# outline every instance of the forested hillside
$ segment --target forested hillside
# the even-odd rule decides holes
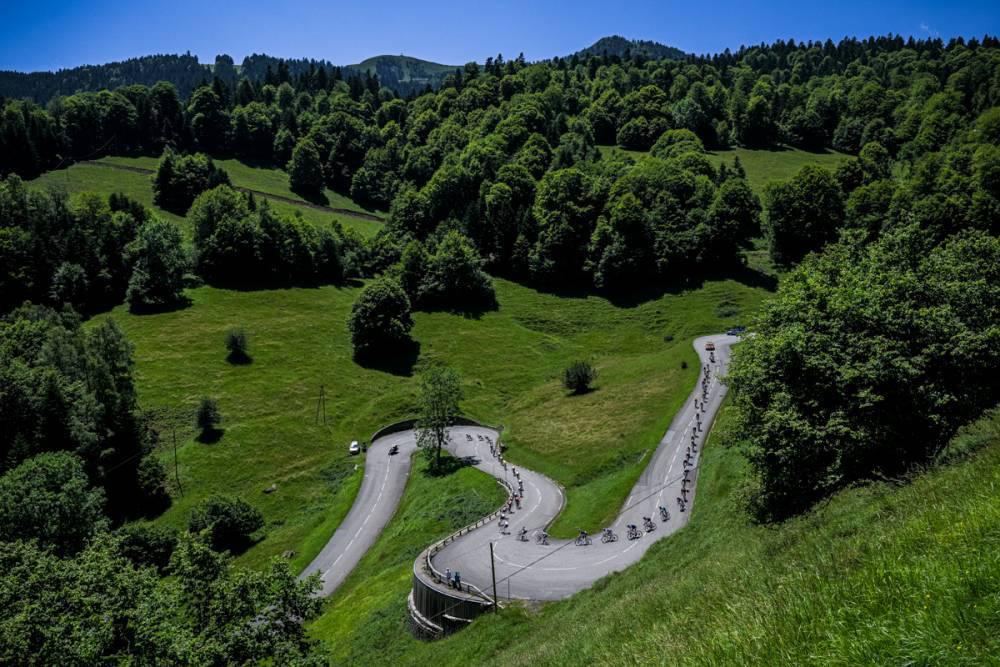
[[[80,92],[113,89],[133,84],[151,86],[160,81],[170,82],[182,97],[187,97],[194,88],[204,82],[210,74],[205,65],[200,63],[197,57],[189,53],[184,55],[153,55],[134,58],[125,61],[63,69],[53,72],[30,72],[0,71],[0,96],[15,99],[28,98],[43,106],[53,98]]]
[[[375,76],[384,87],[404,96],[419,94],[429,87],[435,89],[440,86],[445,76],[458,70],[459,66],[443,65],[410,57],[386,55],[367,59],[356,65],[337,66],[327,60],[281,58],[260,54],[252,54],[236,65],[232,57],[224,54],[216,56],[214,64],[200,63],[197,57],[189,53],[182,55],[159,55],[134,58],[125,61],[63,69],[53,72],[32,72],[0,71],[0,96],[15,99],[30,99],[43,106],[54,98],[82,92],[93,92],[133,85],[151,86],[162,81],[173,85],[182,99],[188,99],[195,88],[217,78],[231,87],[242,77],[259,84],[274,84],[303,79],[317,79],[322,87],[324,79],[365,80]]]
[[[47,105],[5,98],[0,115],[0,453],[0,485],[7,533],[0,535],[0,600],[0,663],[20,654],[58,655],[58,641],[74,647],[69,662],[101,662],[131,651],[202,663],[263,661],[312,652],[297,622],[319,612],[284,564],[265,574],[233,573],[215,550],[246,550],[264,521],[247,501],[214,495],[191,509],[189,536],[133,534],[119,527],[138,514],[153,516],[170,501],[163,462],[149,455],[158,440],[135,391],[130,344],[114,323],[84,328],[80,318],[125,302],[146,327],[164,326],[157,315],[190,307],[189,293],[254,295],[277,288],[351,285],[352,308],[338,302],[338,363],[386,377],[408,378],[419,361],[448,362],[447,335],[422,348],[412,312],[461,314],[463,325],[480,332],[485,314],[502,308],[494,278],[525,285],[554,312],[596,296],[615,307],[614,322],[670,344],[675,334],[639,317],[638,306],[724,278],[777,291],[750,323],[756,334],[736,347],[730,381],[744,469],[733,501],[752,522],[779,522],[846,488],[881,479],[901,483],[937,462],[955,432],[997,403],[1000,354],[1000,43],[993,37],[948,42],[884,37],[817,43],[778,42],[705,57],[647,59],[641,52],[581,54],[537,63],[499,57],[443,75],[440,88],[405,99],[372,76],[347,76],[316,61],[272,64],[261,56],[242,69],[222,58],[188,97],[172,83],[135,84],[53,97]],[[191,241],[129,197],[106,192],[74,195],[25,185],[24,180],[80,160],[122,154],[161,156],[151,182],[155,205],[189,221]],[[371,240],[324,220],[306,220],[233,188],[221,162],[232,159],[284,169],[291,189],[308,201],[323,201],[327,187],[369,209],[388,210],[384,226]],[[790,178],[754,189],[741,162],[711,155],[730,148],[779,151],[788,146],[820,154],[833,150],[848,156],[831,169],[808,162]],[[593,324],[530,314],[516,326],[546,339],[530,352],[545,357],[558,338]],[[211,445],[221,416],[208,395],[198,406],[199,443]],[[581,487],[631,469],[611,452],[605,468],[586,469],[569,481]],[[100,619],[142,617],[151,606],[159,611],[146,625],[112,623],[97,640],[82,639]],[[53,497],[72,510],[53,524],[36,520]],[[765,248],[773,274],[748,267],[750,248]],[[365,404],[399,417],[409,403]],[[573,446],[551,437],[550,461]],[[130,576],[87,579],[87,567]],[[715,304],[714,327],[736,304]],[[274,631],[242,635],[239,628],[263,626]],[[236,328],[225,343],[243,350]],[[64,585],[46,574],[66,571]],[[505,348],[500,335],[485,350]]]
[[[672,59],[679,60],[685,58],[686,54],[679,49],[652,41],[644,40],[632,40],[616,35],[602,38],[590,46],[577,52],[573,55],[582,58],[590,55],[603,56],[615,56],[628,59],[634,56],[640,56],[649,59]]]

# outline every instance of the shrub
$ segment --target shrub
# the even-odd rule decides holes
[[[243,328],[235,328],[228,331],[225,342],[225,346],[229,353],[227,359],[232,363],[248,363],[251,359],[249,353],[248,340],[248,336]]]
[[[167,489],[167,474],[165,466],[155,454],[147,454],[141,459],[136,471],[136,487],[141,505],[141,509],[148,515],[158,514],[170,506],[171,499]]]
[[[186,214],[195,198],[201,193],[223,184],[230,185],[229,175],[222,169],[216,166],[210,157],[200,153],[186,156],[178,156],[168,148],[164,153],[153,179],[154,202],[159,206],[169,211],[182,215]]]
[[[239,497],[216,494],[200,502],[192,511],[189,521],[189,532],[200,533],[207,531],[210,546],[217,551],[229,550],[235,552],[245,549],[250,544],[252,535],[264,526],[263,517],[257,509]]]
[[[72,554],[83,548],[95,533],[105,528],[106,520],[103,515],[104,493],[99,489],[91,488],[81,459],[67,452],[42,453],[24,462],[0,477],[0,541],[37,540],[39,546],[60,555]]]
[[[204,432],[208,432],[214,430],[221,420],[221,416],[216,399],[208,397],[203,397],[200,402],[196,415],[196,425]]]
[[[177,535],[175,530],[169,527],[142,523],[131,523],[123,526],[117,530],[115,534],[119,539],[119,551],[127,558],[138,566],[147,566],[154,567],[161,573],[166,570],[177,542]]]
[[[575,362],[565,369],[563,377],[563,383],[566,389],[570,390],[574,394],[581,394],[585,393],[591,389],[591,385],[597,377],[597,372],[595,368],[587,362],[581,361]]]

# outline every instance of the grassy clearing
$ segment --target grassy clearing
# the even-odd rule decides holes
[[[28,182],[32,186],[63,192],[69,195],[85,192],[95,192],[105,194],[120,192],[143,204],[155,212],[159,217],[179,224],[187,237],[191,236],[191,229],[185,218],[166,211],[154,205],[152,188],[149,176],[142,174],[117,170],[90,164],[74,164],[67,168],[48,172]]]
[[[805,165],[812,164],[830,169],[834,169],[850,156],[830,150],[822,152],[810,152],[788,147],[778,149],[770,150],[758,150],[742,148],[712,151],[707,154],[708,158],[716,168],[723,163],[731,165],[734,157],[738,156],[746,171],[748,183],[761,197],[767,184],[791,178]],[[634,159],[641,159],[648,152],[626,150],[613,146],[600,146],[599,149],[605,157],[616,153],[628,155]]]
[[[575,664],[910,664],[931,665],[995,664],[1000,647],[1000,413],[994,412],[956,439],[956,448],[975,451],[951,464],[926,473],[905,487],[875,484],[842,492],[812,513],[776,527],[751,527],[738,507],[739,488],[747,469],[738,451],[720,444],[737,440],[727,406],[706,448],[692,523],[675,536],[656,545],[640,563],[569,600],[545,606],[538,613],[516,608],[478,620],[471,628],[441,642],[416,644],[405,656],[393,655],[395,664],[445,664],[552,665]]]
[[[33,186],[54,189],[72,195],[82,192],[95,192],[104,193],[121,192],[144,204],[162,218],[177,223],[188,241],[193,237],[193,229],[186,218],[168,212],[154,205],[150,175],[92,164],[75,164],[67,168],[49,172],[29,182]],[[280,170],[251,167],[235,160],[220,160],[221,164],[229,171],[233,184],[284,197],[299,198],[287,188],[287,176]],[[368,237],[372,236],[383,226],[379,222],[332,213],[307,206],[270,199],[271,207],[282,213],[292,215],[297,213],[313,224],[325,225],[334,219]],[[158,159],[149,157],[108,157],[98,162],[155,169]],[[329,206],[364,212],[363,209],[344,196],[328,191]]]
[[[312,625],[312,635],[323,638],[331,650],[331,661],[337,664],[383,664],[414,649],[420,643],[409,631],[406,600],[411,583],[414,559],[432,542],[494,510],[506,497],[492,478],[472,468],[466,468],[446,477],[427,476],[424,458],[418,455],[400,508],[386,530],[333,597],[327,603],[323,615]]]
[[[293,199],[301,199],[301,196],[290,190],[287,173],[272,165],[253,164],[236,159],[216,159],[215,163],[225,169],[234,185]],[[110,156],[101,159],[99,162],[156,170],[160,156]],[[372,213],[345,196],[326,188],[323,193],[326,200],[323,204],[333,208],[341,208],[359,212]]]
[[[842,162],[849,159],[849,155],[830,150],[819,152],[811,152],[789,147],[773,150],[756,150],[741,148],[722,151],[713,151],[708,154],[709,160],[716,166],[725,163],[731,165],[734,158],[738,156],[747,174],[747,183],[762,197],[765,188],[769,183],[786,180],[792,177],[805,165],[814,165],[833,170]]]
[[[111,312],[136,347],[137,381],[142,406],[163,412],[178,428],[180,478],[184,492],[160,521],[184,526],[191,504],[213,492],[238,493],[260,507],[268,523],[266,538],[241,558],[252,565],[286,550],[298,551],[294,564],[302,567],[319,550],[350,505],[360,479],[345,444],[411,412],[417,385],[414,376],[359,366],[353,361],[345,321],[359,289],[330,287],[247,292],[202,288],[189,291],[192,306],[175,312],[137,316],[120,307]],[[446,362],[460,371],[466,395],[463,408],[471,417],[504,425],[512,461],[544,471],[568,487],[568,506],[560,531],[599,527],[616,511],[675,410],[694,384],[697,364],[690,338],[744,321],[767,292],[732,281],[710,282],[696,289],[656,297],[635,306],[619,306],[597,296],[573,298],[544,294],[504,281],[497,281],[500,310],[476,318],[444,313],[418,313],[413,334],[421,349],[412,373],[429,363]],[[192,423],[195,407],[203,394],[218,398],[226,433],[215,443],[198,443]],[[559,382],[564,367],[576,359],[590,359],[600,371],[595,392],[570,398]],[[224,335],[238,325],[249,333],[253,364],[237,366],[225,362]],[[319,385],[326,386],[329,427],[314,424]],[[279,491],[265,496],[261,491],[274,483]],[[165,448],[164,461],[172,465],[172,453]]]

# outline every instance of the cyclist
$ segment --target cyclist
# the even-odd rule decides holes
[[[659,511],[661,518],[664,522],[669,521],[670,517],[669,512],[667,508],[661,505],[659,507]]]
[[[522,527],[520,531],[519,532],[518,537],[519,541],[527,542],[527,533],[528,532],[526,527]]]

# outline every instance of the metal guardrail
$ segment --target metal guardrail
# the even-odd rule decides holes
[[[507,506],[512,502],[514,491],[512,486],[504,480],[497,478],[496,482],[507,490],[507,500],[493,512],[468,525],[463,527],[435,543],[425,551],[425,568],[436,584],[448,585],[444,583],[445,577],[434,565],[432,560],[433,556],[446,546],[460,537],[496,519]],[[499,602],[471,583],[462,582],[457,590],[482,597],[491,604],[495,604],[499,606]]]
[[[395,433],[416,428],[418,420],[415,416],[383,425],[373,432],[368,443],[370,445],[380,438]],[[493,426],[479,422],[473,419],[463,416],[458,416],[452,426],[471,426],[490,429],[499,432],[503,431],[503,425]]]

